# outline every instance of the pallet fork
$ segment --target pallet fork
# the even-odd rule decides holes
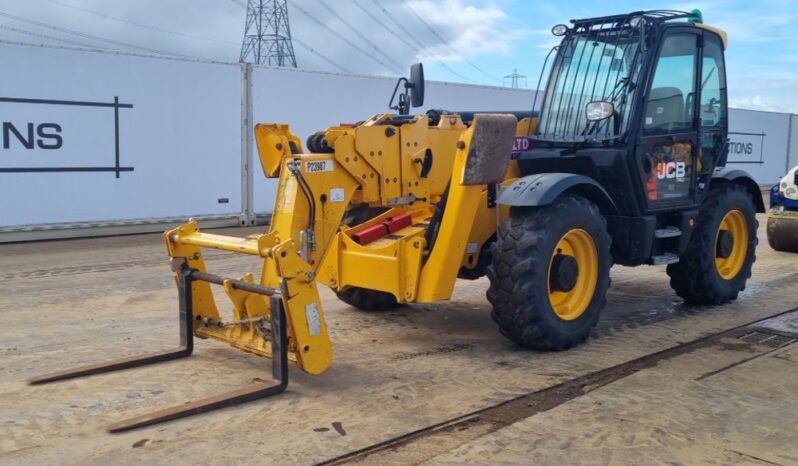
[[[234,390],[124,420],[108,426],[108,432],[121,432],[263,398],[279,394],[286,390],[288,383],[288,362],[286,318],[281,296],[280,290],[240,280],[227,279],[195,269],[190,268],[182,264],[177,272],[178,280],[180,335],[180,346],[175,349],[122,358],[96,364],[87,365],[46,374],[30,379],[28,384],[37,385],[142,366],[188,357],[193,353],[194,317],[192,297],[192,285],[199,281],[222,285],[227,282],[232,288],[270,297],[271,307],[271,319],[272,377],[275,384],[257,383]]]

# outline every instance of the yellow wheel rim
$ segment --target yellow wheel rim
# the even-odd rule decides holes
[[[719,275],[726,280],[730,280],[736,277],[742,268],[746,260],[749,238],[748,223],[743,213],[738,210],[731,210],[722,219],[716,236],[715,247],[716,255],[715,262]],[[730,252],[727,257],[721,257],[718,253],[718,240],[724,231],[730,233],[733,239],[733,244]]]
[[[583,229],[572,229],[564,234],[552,252],[548,270],[548,278],[547,283],[550,303],[557,316],[564,320],[573,320],[578,318],[586,311],[595,292],[598,276],[599,264],[596,246],[590,234]],[[575,285],[568,291],[563,291],[553,288],[551,284],[552,265],[557,254],[572,256],[575,260],[578,267],[578,274]]]

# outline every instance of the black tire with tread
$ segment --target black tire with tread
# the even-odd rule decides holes
[[[674,291],[689,304],[706,305],[715,305],[725,303],[736,299],[740,291],[744,290],[747,279],[751,277],[751,270],[756,258],[755,251],[758,241],[757,236],[758,222],[755,215],[755,207],[750,194],[744,187],[736,184],[725,184],[711,190],[700,206],[697,222],[686,249],[682,254],[679,262],[667,266],[667,273],[670,277],[670,284]],[[736,276],[730,280],[726,280],[720,276],[715,263],[716,240],[720,223],[728,212],[736,209],[742,212],[747,222],[749,233],[748,248],[744,264]]]
[[[512,208],[509,220],[500,225],[495,243],[491,247],[491,263],[486,271],[491,283],[486,296],[493,307],[491,317],[498,324],[500,332],[510,340],[526,348],[546,350],[565,350],[585,340],[598,321],[599,315],[606,302],[606,294],[610,283],[609,272],[613,262],[610,251],[611,239],[607,231],[605,221],[596,205],[581,196],[563,195],[550,204],[542,207],[532,207]],[[588,231],[595,244],[599,262],[596,287],[587,309],[577,319],[565,320],[556,315],[550,303],[548,292],[548,273],[550,260],[555,247],[564,234],[575,227]]]
[[[770,247],[777,251],[788,252],[798,252],[798,214],[793,218],[768,218],[766,231],[767,233],[767,239]]]
[[[337,293],[338,298],[342,301],[360,310],[373,311],[380,311],[392,309],[398,307],[398,302],[394,295],[386,292],[358,287],[350,287],[343,291]]]

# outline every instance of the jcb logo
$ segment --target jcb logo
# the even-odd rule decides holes
[[[681,178],[685,177],[686,173],[686,164],[683,162],[661,162],[657,164],[657,179],[668,179]]]

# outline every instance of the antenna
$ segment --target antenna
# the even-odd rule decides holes
[[[288,15],[287,0],[248,0],[244,34],[239,61],[244,63],[251,54],[254,63],[285,67],[297,67],[291,36]]]
[[[511,80],[511,88],[519,88],[519,80],[522,79],[524,80],[524,87],[528,87],[527,84],[527,76],[518,74],[517,69],[514,68],[513,73],[510,75],[504,76],[503,84],[507,85],[506,84],[506,80],[509,79]]]

